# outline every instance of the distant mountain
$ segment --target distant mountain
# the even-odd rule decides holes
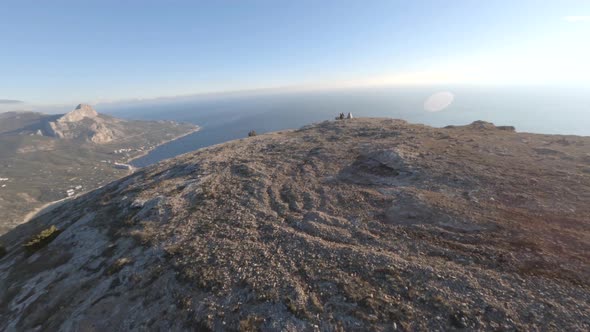
[[[32,135],[45,136],[63,139],[80,140],[100,144],[108,143],[114,140],[124,139],[132,135],[140,134],[143,129],[146,122],[142,121],[129,121],[98,113],[90,105],[84,104],[79,104],[75,109],[68,113],[61,115],[52,115],[30,112],[9,112],[0,114],[0,135]]]
[[[440,128],[409,124],[401,120],[360,118],[325,122],[295,130],[254,136],[209,147],[155,164],[67,202],[0,237],[4,255],[0,261],[0,331],[485,331],[590,331],[590,137],[527,134],[481,121],[469,125]]]
[[[98,113],[91,106],[81,104],[69,113],[58,115],[52,115],[30,112],[14,112],[0,113],[0,178],[5,180],[0,181],[0,209],[3,215],[0,221],[0,234],[24,220],[27,213],[33,211],[45,203],[77,194],[91,189],[129,173],[129,167],[124,165],[131,159],[145,154],[156,146],[163,143],[198,130],[197,126],[191,124],[168,121],[145,121],[125,120]]]
[[[12,111],[10,112],[0,113],[0,136],[12,135],[33,134],[43,129],[44,126],[50,121],[52,121],[59,117],[58,115],[51,115],[34,112],[16,112]]]
[[[54,121],[48,121],[43,131],[43,134],[54,137],[69,139],[82,139],[101,144],[125,137],[126,126],[128,122],[105,115],[99,115],[90,105],[80,104],[72,111],[62,116]]]

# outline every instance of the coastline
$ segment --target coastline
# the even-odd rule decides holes
[[[154,146],[153,148],[143,151],[139,154],[126,160],[125,163],[126,164],[132,167],[132,171],[136,169],[136,167],[132,166],[130,163],[137,159],[138,159],[147,155],[154,150],[159,147],[163,145],[179,139],[199,131],[203,128],[199,127],[201,126],[195,125],[196,127],[192,130],[188,132],[170,139],[164,141]]]
[[[79,195],[87,193],[89,191],[85,191],[76,195],[72,197],[65,197],[61,199],[54,201],[48,202],[33,210],[27,213],[23,218],[22,224],[26,223],[36,217],[44,214],[56,208],[70,199],[78,197]],[[197,132],[202,129],[199,125],[194,125],[197,127],[192,130],[183,134],[162,142],[134,157],[127,160],[125,164],[130,167],[128,175],[136,171],[138,168],[131,165],[130,163],[134,160],[142,157],[148,154],[155,149],[160,146]],[[95,190],[103,186],[99,186],[97,187],[90,190]],[[113,182],[114,181],[121,177],[113,178]]]

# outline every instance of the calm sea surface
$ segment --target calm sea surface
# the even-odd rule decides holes
[[[476,120],[490,121],[498,125],[514,125],[518,131],[557,134],[590,135],[590,90],[538,87],[491,88],[487,87],[448,87],[379,88],[350,89],[327,92],[283,93],[248,95],[224,95],[189,97],[118,104],[107,104],[97,105],[97,111],[125,118],[144,119],[161,119],[190,122],[201,126],[202,130],[157,148],[149,154],[132,162],[136,166],[141,167],[200,148],[247,136],[251,129],[260,133],[300,127],[312,123],[332,119],[340,112],[352,112],[355,117],[381,117],[400,118],[413,123],[422,123],[434,126],[466,124]],[[429,96],[440,91],[449,91],[455,96],[450,106],[439,112],[424,111],[424,103]]]

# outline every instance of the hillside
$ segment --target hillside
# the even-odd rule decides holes
[[[399,330],[543,330],[588,331],[590,325],[590,137],[526,134],[481,121],[465,126],[435,128],[389,119],[354,119],[319,123],[296,130],[260,135],[202,149],[146,168],[68,202],[0,237],[6,252],[0,264],[0,330],[94,330],[98,331],[163,330]]]
[[[29,112],[12,112],[0,114],[0,195],[0,235],[23,221],[26,214],[34,211],[44,204],[95,188],[129,173],[128,169],[116,169],[114,162],[126,163],[132,158],[143,155],[158,145],[178,137],[195,131],[199,127],[189,124],[166,121],[140,121],[119,119],[98,113],[88,105],[80,105],[68,114],[52,115]]]

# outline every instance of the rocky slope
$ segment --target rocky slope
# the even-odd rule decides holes
[[[110,330],[323,330],[549,330],[588,331],[590,325],[590,137],[526,134],[480,121],[467,126],[438,129],[389,119],[355,119],[323,123],[293,131],[261,135],[207,148],[154,165],[65,204],[0,237],[7,252],[0,261],[0,330]],[[55,225],[58,229],[39,248],[23,247],[34,235]]]
[[[48,136],[69,139],[84,139],[99,144],[108,142],[125,137],[125,133],[124,122],[126,121],[103,115],[99,115],[90,105],[80,104],[72,111],[62,116],[54,121],[47,122],[45,129],[42,133]]]
[[[140,121],[119,119],[98,113],[90,106],[81,104],[68,114],[52,115],[29,112],[0,113],[0,235],[23,221],[25,216],[46,203],[54,201],[95,188],[128,174],[128,169],[115,169],[115,163],[127,163],[129,159],[145,154],[154,147],[165,142],[196,131],[198,127],[191,124],[168,121]]]

